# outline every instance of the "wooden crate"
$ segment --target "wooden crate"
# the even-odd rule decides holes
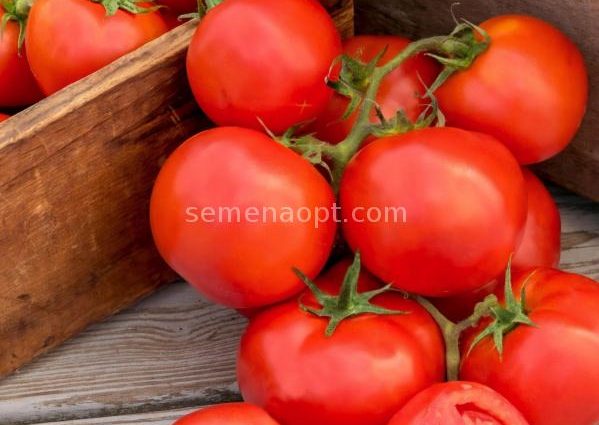
[[[94,74],[24,111],[0,126],[0,283],[0,377],[8,374],[33,358],[73,336],[91,323],[102,319],[177,278],[162,262],[153,245],[148,222],[148,203],[152,185],[161,163],[174,148],[192,134],[211,125],[198,109],[187,86],[184,65],[186,50],[196,24],[191,22],[176,29]],[[353,0],[332,0],[331,12],[345,36],[353,32]]]
[[[599,202],[599,143],[596,143],[595,134],[599,132],[599,48],[599,1],[590,0],[570,0],[566,2],[559,0],[461,0],[454,8],[455,14],[477,24],[488,18],[500,14],[524,13],[542,18],[552,23],[569,35],[581,48],[588,64],[591,90],[589,106],[585,120],[577,138],[567,150],[553,159],[536,167],[537,171],[545,177],[571,190]],[[455,25],[450,9],[456,0],[356,0],[356,32],[361,33],[377,33],[400,34],[414,39],[449,32]]]

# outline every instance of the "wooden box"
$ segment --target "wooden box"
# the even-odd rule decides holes
[[[89,325],[131,304],[163,284],[174,281],[177,277],[162,261],[154,248],[148,222],[148,206],[152,186],[161,164],[173,149],[190,136],[211,125],[195,104],[187,84],[185,72],[185,53],[197,23],[189,22],[90,76],[20,113],[0,126],[0,377],[10,373],[36,356],[63,342]],[[353,33],[353,0],[328,0],[331,12],[344,36]]]
[[[186,48],[196,25],[192,22],[182,26],[94,74],[19,114],[0,127],[0,377],[8,374],[33,358],[59,344],[93,322],[100,320],[177,278],[162,262],[153,245],[147,220],[148,202],[152,184],[162,162],[173,149],[190,135],[211,125],[194,103],[186,82],[184,63]],[[599,31],[592,18],[599,16],[599,3],[577,0],[566,9],[556,0],[464,0],[457,13],[475,22],[501,12],[526,12],[548,19],[569,33],[582,47],[588,60],[594,93],[599,90]],[[355,0],[357,31],[365,33],[395,33],[414,37],[448,32],[452,26],[450,10],[453,0]],[[593,145],[592,133],[599,123],[595,118],[599,100],[594,94],[587,119],[578,139],[568,151],[540,168],[545,175],[559,183],[599,201],[599,149]],[[344,35],[353,33],[353,0],[329,0],[331,11]]]

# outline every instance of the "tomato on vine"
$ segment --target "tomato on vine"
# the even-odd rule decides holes
[[[376,140],[362,149],[350,162],[341,181],[340,192],[344,236],[352,249],[362,254],[365,267],[382,280],[411,293],[437,297],[454,295],[480,288],[500,274],[520,239],[526,219],[526,192],[520,167],[508,150],[496,140],[483,134],[446,127],[425,129]]]
[[[588,97],[588,81],[587,70],[581,53],[573,42],[559,30],[538,18],[518,15],[497,16],[480,24],[491,40],[490,47],[469,68],[455,74],[436,92],[438,99],[449,125],[485,133],[495,137],[507,146],[522,164],[536,163],[552,157],[561,151],[571,142],[581,123],[586,110]]]
[[[337,228],[333,214],[334,196],[328,181],[307,161],[259,131],[230,127],[220,127],[202,132],[186,141],[168,158],[159,175],[153,190],[150,208],[151,227],[157,247],[168,264],[209,299],[232,308],[263,307],[289,298],[304,289],[302,282],[293,272],[293,267],[300,268],[314,278],[324,266],[331,252]]]
[[[333,21],[324,8],[315,0],[292,0],[280,1],[258,0],[227,0],[209,10],[200,23],[189,48],[187,60],[188,78],[195,97],[203,111],[218,125],[232,125],[263,130],[263,125],[276,134],[282,133],[292,126],[313,119],[324,109],[332,94],[325,82],[333,61],[341,53],[341,40]]]
[[[263,407],[277,420],[286,425],[386,425],[392,416],[414,395],[430,385],[443,380],[444,374],[443,343],[437,325],[427,312],[415,302],[407,299],[401,294],[387,291],[380,282],[367,273],[360,274],[359,257],[352,263],[343,260],[313,282],[304,278],[312,289],[299,298],[263,311],[251,318],[250,323],[242,338],[238,361],[238,380],[244,399]]]

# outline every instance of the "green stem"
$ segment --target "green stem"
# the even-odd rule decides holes
[[[491,309],[499,303],[494,295],[490,295],[482,302],[477,305],[472,315],[459,323],[455,323],[446,318],[431,302],[424,298],[420,297],[415,297],[420,305],[424,307],[435,320],[441,330],[445,342],[447,381],[456,381],[459,377],[459,370],[461,361],[460,346],[460,338],[462,333],[467,329],[476,326],[482,318],[491,316]]]

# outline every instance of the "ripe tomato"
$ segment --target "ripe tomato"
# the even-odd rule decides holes
[[[167,7],[167,12],[176,15],[180,15],[190,13],[197,12],[198,8],[198,0],[158,0],[157,3],[163,5]]]
[[[528,164],[542,161],[553,156],[565,148],[572,139],[580,125],[586,109],[588,94],[588,78],[583,58],[577,47],[561,32],[542,20],[527,16],[510,15],[492,18],[480,25],[492,38],[489,50],[480,56],[470,68],[453,76],[437,92],[439,102],[449,125],[482,132],[493,136],[505,144],[522,164]]]
[[[0,107],[16,107],[27,106],[41,100],[43,96],[31,72],[25,53],[25,46],[23,46],[21,53],[18,52],[18,43],[19,25],[13,21],[7,21],[5,28],[1,31],[0,44]],[[0,7],[0,20],[4,17],[5,11]]]
[[[90,74],[166,32],[168,27],[161,15],[157,12],[132,14],[119,9],[114,16],[107,17],[105,8],[100,4],[87,0],[36,0],[31,9],[26,34],[27,55],[33,72],[45,94],[49,95],[74,82]]]
[[[231,403],[207,407],[177,420],[173,425],[266,425],[279,425],[265,411],[257,407],[247,403]]]
[[[332,248],[336,230],[333,213],[334,195],[329,184],[310,163],[260,132],[241,128],[223,127],[203,132],[191,138],[176,150],[164,165],[155,185],[151,201],[151,223],[155,242],[164,259],[181,275],[211,300],[235,308],[259,307],[281,301],[301,291],[303,285],[291,269],[296,266],[314,278],[325,264]]]
[[[10,116],[5,114],[0,113],[0,122],[2,122],[9,118],[10,118]]]
[[[344,235],[351,248],[361,252],[366,267],[379,278],[409,292],[430,296],[448,296],[480,288],[502,272],[522,233],[526,216],[526,196],[522,174],[516,161],[504,146],[489,136],[446,127],[426,129],[377,140],[363,148],[349,163],[341,182],[340,191]]]
[[[387,76],[382,82],[377,95],[376,100],[386,118],[392,118],[398,110],[402,109],[410,120],[415,121],[426,107],[426,101],[423,97],[426,91],[426,87],[432,85],[440,70],[437,62],[423,55],[418,55],[409,59]],[[348,106],[349,102],[347,98],[335,93],[327,107],[314,123],[308,127],[308,132],[314,132],[319,139],[332,143],[337,143],[343,140],[349,133],[355,122],[358,112],[356,111],[347,119],[343,121],[342,117]],[[401,52],[411,42],[407,39],[395,36],[370,36],[358,36],[348,39],[344,44],[344,53],[365,63],[369,62],[375,58],[383,49],[387,48],[386,52],[382,57],[379,64],[385,64]],[[377,121],[376,115],[373,110],[372,119],[373,123]]]
[[[523,169],[528,197],[528,213],[524,232],[522,240],[515,252],[512,262],[512,268],[525,270],[537,267],[556,267],[559,263],[561,248],[561,222],[559,210],[554,200],[541,181],[529,170]]]
[[[429,314],[414,301],[405,299],[401,294],[388,292],[373,299],[373,304],[390,309],[406,311],[408,314],[388,315],[366,314],[344,320],[330,337],[325,336],[328,320],[304,311],[295,300],[267,309],[251,319],[250,324],[242,338],[238,364],[238,380],[244,399],[263,407],[277,420],[286,425],[386,425],[394,413],[419,391],[436,382],[442,381],[444,376],[444,349],[439,329]],[[317,279],[316,284],[328,294],[337,294],[348,263],[343,262]],[[367,290],[380,287],[380,283],[370,275],[362,274],[358,287]],[[309,292],[299,299],[307,306],[317,308],[318,304]]]
[[[190,46],[187,61],[188,77],[196,99],[203,110],[218,125],[233,125],[261,129],[260,118],[272,132],[281,133],[294,125],[314,118],[324,109],[333,91],[326,86],[325,79],[334,60],[341,52],[340,36],[325,9],[316,0],[290,0],[282,1],[260,0],[228,0],[209,11],[200,24]]]
[[[447,382],[434,385],[421,392],[408,402],[392,420],[387,425],[528,425],[522,414],[501,395],[488,387],[472,382]]]
[[[511,263],[512,269],[525,271],[538,267],[556,267],[559,262],[561,246],[560,240],[561,232],[561,226],[560,213],[554,200],[541,181],[528,169],[522,168],[528,199],[528,209],[526,223],[521,241],[516,249]],[[500,276],[481,288],[450,297],[434,299],[432,301],[435,305],[446,317],[455,322],[465,319],[472,313],[476,304],[495,291],[499,284],[504,281],[503,272]]]
[[[528,315],[536,326],[518,325],[503,338],[503,357],[498,354],[491,337],[485,338],[466,356],[474,337],[480,333],[486,322],[465,334],[460,378],[485,384],[502,394],[520,410],[532,425],[596,425],[599,420],[599,318],[599,284],[583,276],[542,268],[521,275],[514,283],[514,293],[518,299],[524,284],[526,289],[526,304]],[[498,293],[499,298],[503,299],[502,294]]]

